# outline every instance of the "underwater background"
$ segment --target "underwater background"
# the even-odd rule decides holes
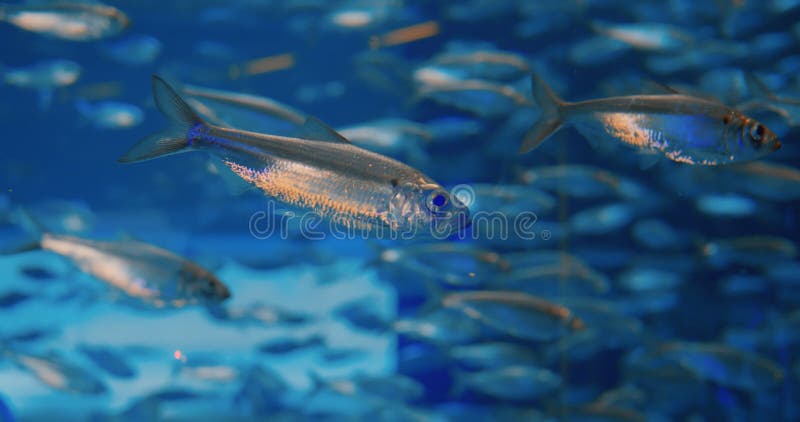
[[[790,0],[646,1],[505,1],[125,0],[100,3],[11,2],[0,4],[0,119],[3,136],[0,171],[0,421],[55,420],[128,421],[159,420],[567,420],[596,421],[683,420],[800,420],[800,262],[797,256],[800,209],[800,2]],[[170,125],[153,100],[153,74],[168,80],[200,115],[214,123],[261,133],[303,137],[293,113],[318,118],[358,146],[395,158],[431,177],[479,217],[465,231],[445,238],[418,237],[408,240],[336,233],[325,224],[305,228],[292,207],[253,189],[231,186],[229,171],[203,153],[182,154],[136,164],[122,164],[117,160],[141,139]],[[567,124],[530,153],[518,151],[543,113],[531,90],[533,73],[567,101],[638,95],[684,95],[736,108],[774,132],[782,147],[718,167],[682,162],[579,132]],[[112,285],[97,272],[131,271],[148,258],[143,252],[117,262],[103,255],[89,268],[72,255],[48,250],[40,237],[52,234],[117,244],[155,245],[209,270],[231,293],[220,303],[163,304]],[[239,93],[279,101],[278,112],[245,104]],[[154,287],[159,295],[177,292],[177,277]],[[667,121],[692,130],[694,121]]]

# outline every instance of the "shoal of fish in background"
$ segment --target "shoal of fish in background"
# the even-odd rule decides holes
[[[259,132],[293,135],[312,109],[320,118],[348,106],[350,94],[366,92],[392,107],[335,122],[341,134],[357,145],[408,163],[449,186],[474,213],[536,214],[531,237],[505,236],[495,220],[474,220],[470,239],[454,242],[314,242],[300,238],[294,226],[289,239],[253,239],[246,221],[264,202],[256,195],[232,196],[217,179],[222,170],[198,157],[178,184],[153,166],[145,187],[108,194],[108,203],[90,205],[78,198],[16,202],[13,190],[0,194],[3,246],[31,237],[42,250],[0,259],[5,277],[0,296],[0,420],[45,420],[56,410],[90,420],[146,420],[227,417],[246,419],[319,417],[390,420],[790,420],[798,418],[800,263],[797,257],[800,174],[796,139],[800,100],[800,5],[790,1],[744,2],[495,2],[474,0],[466,2],[238,2],[226,5],[176,3],[158,6],[191,26],[258,33],[261,16],[280,23],[279,33],[298,39],[299,46],[257,54],[216,34],[197,38],[174,56],[168,28],[146,35],[147,4],[17,3],[0,6],[2,30],[31,44],[38,61],[2,64],[3,104],[30,91],[36,99],[24,113],[71,115],[74,126],[59,131],[90,130],[124,150],[153,109],[148,93],[131,91],[120,77],[98,78],[73,49],[84,49],[145,81],[154,71],[175,80],[196,111],[211,123]],[[635,151],[605,152],[571,130],[562,132],[527,156],[516,152],[541,110],[531,93],[530,74],[535,72],[570,100],[665,92],[663,87],[752,112],[782,140],[783,147],[764,160],[711,168],[661,161],[644,165]],[[347,75],[325,73],[306,51],[332,36],[358,40],[360,48],[340,53]],[[309,71],[316,79],[294,81],[287,97],[270,99],[269,77]],[[170,211],[168,197],[189,186],[206,212]],[[3,166],[2,177],[20,186],[14,166]],[[46,149],[48,139],[26,139]]]

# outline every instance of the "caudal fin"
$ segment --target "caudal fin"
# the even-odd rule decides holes
[[[562,126],[561,108],[565,103],[546,83],[543,79],[534,74],[532,77],[532,91],[534,98],[541,110],[542,114],[540,118],[527,133],[523,142],[519,150],[520,154],[526,153],[536,148],[545,140]]]
[[[187,151],[189,144],[187,133],[193,126],[205,123],[177,93],[174,89],[158,76],[152,75],[152,82],[153,98],[158,108],[170,121],[170,126],[165,130],[148,136],[132,147],[126,154],[119,158],[117,162],[126,163],[143,161],[168,155]]]

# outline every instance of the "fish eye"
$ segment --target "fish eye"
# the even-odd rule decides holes
[[[764,136],[765,132],[764,126],[757,123],[751,126],[749,135],[755,146],[760,146]]]
[[[440,191],[438,191],[431,194],[428,201],[428,207],[433,210],[440,208],[448,204],[448,200],[447,195]]]

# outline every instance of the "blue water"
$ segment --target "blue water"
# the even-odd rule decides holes
[[[0,256],[0,294],[21,293],[20,304],[11,298],[0,307],[0,342],[4,349],[39,355],[56,354],[98,378],[107,388],[102,394],[73,393],[48,384],[5,354],[0,361],[0,420],[300,420],[305,418],[407,420],[603,420],[797,420],[800,367],[798,316],[800,179],[759,177],[722,167],[687,166],[663,158],[654,163],[631,149],[598,148],[570,127],[563,129],[530,154],[517,154],[523,136],[541,114],[530,93],[529,73],[537,72],[567,101],[652,92],[653,81],[695,95],[712,96],[734,107],[753,99],[781,108],[783,115],[760,108],[746,111],[777,133],[783,147],[762,160],[798,171],[797,119],[800,101],[800,6],[794,2],[640,2],[596,1],[574,2],[495,2],[181,1],[121,0],[112,3],[131,18],[131,27],[108,39],[80,43],[47,37],[0,22],[0,73],[50,59],[69,59],[83,67],[77,83],[51,89],[51,105],[42,103],[43,90],[0,84],[0,116],[4,146],[0,155],[0,250],[7,251],[31,230],[20,230],[18,210],[24,210],[48,231],[101,240],[134,239],[168,249],[209,269],[231,289],[230,310],[258,306],[309,315],[310,323],[220,321],[201,305],[171,311],[141,306],[55,254],[39,251]],[[253,190],[232,193],[204,154],[195,153],[124,165],[115,161],[140,139],[169,125],[152,100],[151,77],[155,73],[171,82],[271,97],[338,129],[382,118],[402,118],[423,124],[439,118],[468,120],[480,129],[450,141],[421,141],[416,157],[397,150],[381,152],[407,162],[447,188],[525,183],[525,173],[550,166],[586,165],[638,185],[637,194],[626,198],[575,175],[549,186],[526,181],[551,199],[547,207],[531,199],[533,191],[504,203],[503,214],[535,213],[534,239],[476,239],[453,237],[435,242],[497,253],[513,262],[509,271],[487,269],[467,256],[382,259],[387,248],[412,251],[432,239],[404,242],[370,239],[310,239],[294,226],[288,236],[253,234],[253,215],[281,216],[284,207]],[[483,326],[479,334],[461,342],[429,342],[389,329],[364,330],[335,313],[340,307],[365,298],[382,322],[423,316],[438,306],[436,295],[487,287],[553,251],[573,254],[608,283],[606,291],[584,294],[642,325],[635,339],[593,349],[601,339],[623,337],[616,331],[599,328],[599,339],[543,360],[556,341],[529,341]],[[462,49],[503,51],[524,59],[529,66],[519,77],[497,80],[526,100],[526,104],[499,105],[497,96],[483,91],[445,102],[416,93],[412,74],[461,41],[474,43]],[[490,341],[519,345],[537,356],[538,365],[562,377],[559,388],[520,401],[472,388],[456,389],[458,373],[476,371],[451,356],[452,346]],[[693,39],[675,51],[607,47],[612,59],[570,56],[575,45],[598,35],[596,23],[668,23]],[[327,398],[333,388],[313,390],[313,376],[326,380],[356,379],[360,376],[409,377],[425,391],[407,402],[374,388]],[[663,352],[664,342],[715,343],[768,361],[781,375],[765,383],[741,360],[721,362]],[[75,104],[112,100],[141,107],[145,119],[131,128],[99,129]],[[146,64],[122,64],[103,52],[134,34],[154,36],[162,44],[158,56]],[[136,375],[125,379],[109,374],[80,351],[81,345],[101,346],[117,353]],[[434,35],[372,50],[369,39],[424,22],[437,22]],[[678,280],[648,292],[625,287],[625,277],[643,268],[670,274]],[[257,351],[264,342],[309,338],[322,335],[325,344],[274,356]],[[650,245],[635,233],[647,219],[663,224],[680,239],[665,247]],[[332,13],[361,5],[374,22],[358,29],[335,26]],[[286,69],[240,74],[253,60],[290,53],[294,61]],[[645,351],[657,353],[668,373],[629,368],[630,357]],[[255,365],[270,370],[284,385],[261,392],[248,381]],[[390,55],[391,63],[371,70],[394,81],[380,85],[365,76],[364,55]],[[237,118],[285,135],[292,126],[239,110]],[[709,245],[755,236],[765,241],[752,249],[740,242],[712,257]],[[638,398],[601,402],[602,393],[625,386],[637,390]],[[673,71],[652,62],[685,63],[687,53],[698,53],[702,61]],[[743,82],[752,73],[785,102],[781,102]],[[591,214],[577,230],[576,217],[612,203],[620,206],[605,214]],[[487,285],[471,286],[446,281],[448,271],[465,280],[477,277]],[[733,202],[708,199],[712,211],[701,209],[699,198],[710,195],[733,196]],[[167,389],[198,395],[181,399],[152,396]],[[356,350],[341,361],[325,360],[325,351]],[[547,299],[557,303],[571,295],[563,283]],[[523,327],[532,323],[509,312],[502,323]],[[23,341],[12,338],[26,332],[43,332],[41,338]],[[587,327],[602,327],[604,320],[582,317]],[[214,56],[202,47],[212,42],[222,50]],[[457,314],[467,323],[476,323],[473,315]],[[584,184],[589,195],[573,194]],[[526,35],[525,28],[545,28]],[[496,369],[507,364],[498,356]]]

